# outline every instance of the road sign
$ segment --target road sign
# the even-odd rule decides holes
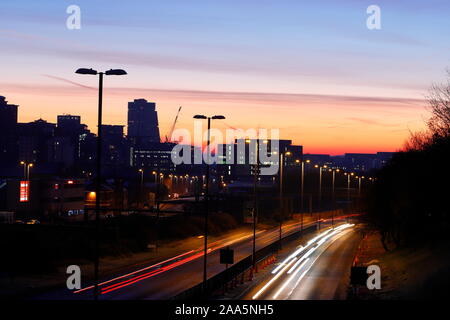
[[[233,264],[234,262],[234,250],[227,248],[225,249],[221,249],[220,252],[220,263],[223,264]]]

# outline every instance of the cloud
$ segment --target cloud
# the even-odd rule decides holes
[[[110,87],[104,89],[108,94],[124,96],[128,96],[130,99],[139,96],[144,96],[169,98],[174,100],[185,101],[223,102],[238,103],[260,104],[279,107],[283,106],[290,107],[294,106],[298,107],[315,104],[333,106],[339,104],[339,105],[358,106],[359,108],[388,107],[396,107],[406,109],[411,108],[415,109],[423,107],[427,102],[422,99],[416,99],[396,97],[341,96],[337,95],[269,92],[247,92],[225,91],[214,91],[179,89],[147,88]],[[83,94],[84,89],[97,90],[97,88],[85,85],[72,80],[57,76],[46,74],[42,76],[71,85],[65,86],[51,84],[47,85],[32,85],[8,83],[2,83],[3,88],[27,93],[42,92],[48,91],[56,94],[60,93],[64,95],[70,94],[77,95]],[[350,120],[369,123],[374,121],[355,117]]]
[[[42,76],[52,79],[67,83],[84,88],[95,90],[97,90],[99,89],[91,86],[87,86],[77,82],[69,80],[64,78],[51,75],[43,74]]]

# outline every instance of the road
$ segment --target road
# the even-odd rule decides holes
[[[143,265],[106,279],[100,279],[100,300],[145,299],[168,299],[200,283],[203,278],[203,246],[198,249],[187,251],[171,258],[152,265]],[[207,269],[209,278],[224,270],[224,266],[219,263],[219,249],[229,246],[235,253],[235,263],[252,254],[252,232],[246,232],[208,244],[208,250]],[[35,299],[93,299],[93,286],[89,285],[78,290],[72,291],[65,289],[40,295]],[[279,240],[279,228],[274,228],[270,230],[257,230],[257,250]],[[283,237],[299,230],[300,226],[299,222],[283,225]],[[315,222],[304,223],[304,227],[313,226]]]
[[[345,285],[349,278],[349,272],[356,250],[361,239],[359,233],[355,231],[355,226],[350,224],[344,224],[334,229],[328,229],[298,246],[294,246],[282,261],[271,269],[268,275],[242,298],[252,300],[259,299],[270,300],[274,299],[289,300],[329,300],[345,298]]]

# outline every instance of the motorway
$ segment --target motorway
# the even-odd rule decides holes
[[[101,279],[99,286],[100,293],[99,300],[146,299],[168,299],[200,283],[203,278],[203,246],[193,250],[183,252],[173,257],[151,265],[143,265],[106,279]],[[250,255],[252,251],[252,232],[246,232],[210,243],[208,247],[208,278],[220,273],[225,267],[219,263],[219,249],[229,247],[235,251],[235,263]],[[65,289],[40,295],[34,299],[93,299],[93,285],[89,285],[78,290],[72,291]],[[257,230],[257,250],[279,240],[279,228],[274,228],[270,230]],[[299,230],[300,226],[299,222],[283,225],[283,237]],[[315,224],[315,222],[304,223],[305,228]]]
[[[243,299],[250,300],[260,299],[269,300],[277,299],[286,300],[322,300],[345,299],[346,284],[349,279],[349,271],[356,251],[361,238],[354,225],[345,223],[333,229],[330,228],[322,231],[300,245],[292,247],[279,264],[275,265],[264,279],[246,293]]]

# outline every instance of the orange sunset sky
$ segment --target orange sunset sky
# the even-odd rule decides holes
[[[162,138],[169,132],[179,106],[183,106],[176,128],[193,129],[193,114],[223,114],[228,119],[214,123],[217,128],[279,128],[282,139],[292,139],[294,143],[303,145],[305,153],[329,153],[395,151],[401,148],[410,131],[422,130],[429,115],[425,98],[431,84],[442,80],[449,62],[448,52],[449,23],[440,7],[424,10],[418,2],[407,9],[392,1],[379,1],[383,11],[383,28],[375,31],[366,29],[366,3],[345,0],[339,7],[334,1],[325,1],[321,4],[289,2],[289,11],[284,3],[273,1],[258,1],[258,7],[251,2],[227,1],[216,3],[201,1],[185,2],[137,1],[132,7],[117,1],[103,7],[98,1],[78,1],[81,11],[81,30],[68,30],[65,26],[67,1],[30,3],[27,9],[13,1],[1,1],[0,33],[3,76],[0,81],[0,93],[11,103],[19,105],[19,121],[26,122],[41,118],[54,123],[58,114],[76,114],[95,132],[97,109],[97,77],[73,74],[78,67],[91,67],[95,69],[124,68],[129,75],[105,77],[104,104],[104,124],[127,124],[127,101],[140,98],[156,102]],[[413,26],[407,24],[410,20],[417,21]]]

